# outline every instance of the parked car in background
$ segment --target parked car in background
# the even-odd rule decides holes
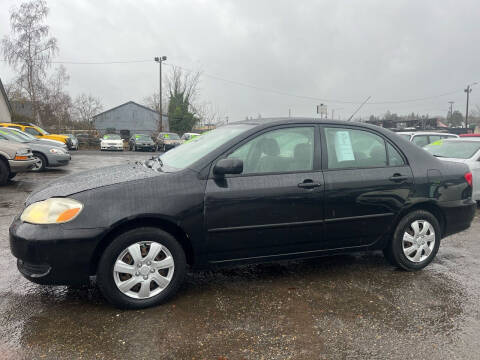
[[[6,128],[0,128],[0,139],[23,143],[31,149],[35,159],[36,159],[35,165],[31,169],[31,171],[38,172],[44,171],[46,167],[56,167],[68,165],[71,159],[70,154],[65,150],[61,148],[43,144],[36,141],[31,141],[28,137],[21,135],[13,130]]]
[[[69,150],[72,146],[71,140],[67,136],[55,134],[50,134],[43,129],[35,125],[26,123],[0,123],[0,126],[4,127],[8,127],[15,128],[22,131],[41,139],[48,139],[60,141],[66,144]]]
[[[102,137],[102,138],[100,142],[100,148],[102,151],[107,150],[112,150],[123,151],[123,139],[119,136],[121,135],[113,134],[107,134]]]
[[[160,152],[161,151],[165,152],[177,146],[182,144],[182,141],[177,133],[169,132],[162,132],[158,134],[156,141],[157,148]]]
[[[4,129],[7,129],[20,135],[20,136],[28,138],[30,141],[35,142],[42,144],[56,147],[60,147],[66,151],[68,151],[68,148],[66,144],[62,142],[55,140],[39,138],[37,138],[34,136],[17,129],[16,128],[9,127]]]
[[[134,134],[129,140],[129,150],[132,151],[152,151],[152,152],[156,151],[156,145],[155,143],[149,135],[143,134]]]
[[[101,140],[96,136],[94,134],[88,133],[79,133],[75,135],[79,143],[79,147],[91,147],[98,148]]]
[[[72,142],[72,146],[71,149],[74,150],[78,150],[79,148],[79,144],[78,140],[74,134],[63,134],[63,135],[68,137]]]
[[[466,164],[469,168],[472,174],[473,184],[473,192],[472,197],[475,201],[480,202],[480,138],[461,138],[459,139],[453,139],[439,140],[425,146],[424,148],[433,155],[441,160],[458,162]]]
[[[196,137],[202,135],[198,133],[184,133],[181,138],[184,142],[192,139]]]
[[[188,266],[193,269],[213,266],[310,257],[360,251],[383,250],[387,261],[407,271],[421,270],[433,260],[444,237],[468,228],[474,218],[476,205],[472,200],[471,173],[465,164],[441,161],[415,145],[380,127],[357,123],[299,118],[250,120],[222,126],[150,160],[78,173],[57,180],[29,195],[22,213],[10,226],[10,245],[22,275],[35,283],[63,285],[85,283],[95,274],[99,288],[107,300],[121,308],[142,308],[159,304],[172,296],[180,287]]]
[[[462,138],[475,138],[479,137],[480,139],[480,134],[476,133],[470,133],[468,134],[460,134],[459,136]]]
[[[6,140],[0,139],[0,185],[5,185],[9,179],[12,179],[17,173],[29,171],[34,165],[36,160],[33,156],[32,150],[23,144]]]
[[[433,142],[441,139],[454,138],[458,138],[459,136],[454,134],[435,132],[397,132],[397,134],[407,139],[417,145],[422,147]]]

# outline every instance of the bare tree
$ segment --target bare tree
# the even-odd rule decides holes
[[[167,78],[167,82],[168,90],[170,98],[178,94],[182,94],[184,102],[190,105],[193,104],[198,94],[198,89],[201,73],[200,71],[185,71],[179,67],[173,66]]]
[[[143,99],[143,104],[151,109],[157,111],[155,112],[160,112],[159,99],[159,94],[158,92],[154,92],[153,94]],[[167,110],[168,106],[168,100],[165,96],[161,96],[163,97],[162,102],[162,108]]]
[[[94,116],[103,110],[103,105],[100,99],[90,94],[83,93],[76,97],[73,105],[74,111],[75,116],[78,121],[87,122],[91,122]]]
[[[20,85],[27,93],[29,99],[32,103],[35,118],[38,119],[39,109],[37,105],[38,97],[38,92],[46,75],[46,71],[51,63],[51,59],[58,51],[56,37],[49,37],[49,26],[45,24],[49,9],[48,8],[45,0],[31,0],[23,3],[16,9],[11,12],[10,17],[11,36],[5,36],[1,42],[1,49],[5,59],[19,74],[17,81]]]
[[[198,116],[200,124],[204,126],[209,126],[216,125],[222,122],[223,115],[220,112],[217,106],[216,106],[210,102],[205,102],[199,105],[191,105],[194,113]]]
[[[65,67],[62,65],[55,69],[55,71],[49,79],[43,83],[38,92],[38,105],[41,123],[48,127],[57,126],[59,131],[70,121],[70,115],[72,107],[72,103],[70,95],[65,90],[70,78]]]

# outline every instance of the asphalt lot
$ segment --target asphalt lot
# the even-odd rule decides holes
[[[435,261],[422,272],[410,273],[397,270],[387,264],[380,253],[330,257],[310,260],[257,265],[190,274],[177,296],[165,305],[141,311],[119,311],[108,305],[94,287],[81,289],[39,286],[25,280],[16,270],[16,262],[8,248],[8,228],[14,216],[21,211],[25,198],[37,186],[60,176],[95,167],[148,158],[152,153],[73,151],[71,166],[49,170],[41,174],[20,174],[8,186],[0,188],[0,359],[238,359],[480,359],[480,237],[480,218],[478,213],[471,228],[467,231],[444,239]]]

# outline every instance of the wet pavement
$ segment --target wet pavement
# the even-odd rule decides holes
[[[381,253],[363,254],[248,266],[190,274],[178,294],[165,305],[141,311],[120,311],[108,305],[95,287],[77,289],[36,285],[25,280],[18,272],[8,245],[8,228],[14,216],[21,211],[24,200],[34,187],[61,176],[86,169],[151,157],[149,153],[103,153],[91,151],[74,152],[70,167],[49,170],[41,174],[20,174],[8,185],[0,189],[0,359],[291,359],[480,359],[480,220],[478,211],[471,229],[444,239],[435,261],[423,271],[412,273],[397,270],[386,263]]]

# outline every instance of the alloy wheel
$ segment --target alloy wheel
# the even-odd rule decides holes
[[[416,263],[422,262],[428,258],[433,250],[435,245],[435,231],[433,226],[426,220],[414,220],[404,233],[402,243],[403,252],[407,259]]]
[[[33,167],[32,167],[31,171],[39,171],[41,170],[43,166],[43,162],[41,158],[39,157],[35,157],[34,159],[36,160]]]
[[[155,296],[162,292],[170,283],[172,279],[174,271],[174,260],[168,248],[157,242],[150,242],[146,241],[132,244],[122,251],[115,262],[113,269],[114,280],[117,287],[122,293],[132,298],[139,299],[147,299]]]

